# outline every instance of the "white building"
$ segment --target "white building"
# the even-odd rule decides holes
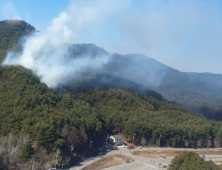
[[[112,135],[114,136],[110,136],[110,140],[117,145],[123,145],[124,143],[124,139],[118,135]]]

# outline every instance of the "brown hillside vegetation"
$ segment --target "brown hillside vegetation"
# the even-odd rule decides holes
[[[183,153],[188,150],[182,149],[180,150],[163,150],[160,152],[156,152],[156,150],[151,150],[137,151],[133,151],[133,154],[139,156],[147,158],[156,158],[164,156],[164,157],[175,156],[179,155]],[[220,150],[210,149],[208,150],[190,150],[189,151],[197,153],[199,155],[221,155],[222,153],[222,151]]]

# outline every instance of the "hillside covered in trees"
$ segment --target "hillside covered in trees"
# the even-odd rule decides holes
[[[184,73],[164,65],[149,57],[139,54],[132,54],[122,55],[110,53],[99,47],[93,44],[73,44],[69,50],[69,58],[84,58],[85,56],[89,56],[89,58],[95,58],[95,56],[104,55],[109,55],[109,61],[104,68],[97,70],[89,70],[79,79],[86,87],[85,83],[90,86],[100,88],[100,86],[104,87],[121,87],[123,84],[129,88],[139,91],[144,91],[153,90],[163,96],[166,100],[183,105],[192,109],[196,112],[200,113],[209,119],[218,120],[222,120],[222,116],[221,112],[222,108],[221,104],[222,98],[222,75],[218,74],[204,73]],[[14,45],[19,41],[24,42],[19,38],[30,34],[36,29],[23,21],[15,20],[0,21],[0,62],[4,59],[8,50],[18,51],[22,48],[20,44]],[[77,85],[80,83],[75,81],[72,85]],[[67,87],[70,84],[62,84]]]
[[[15,139],[23,136],[26,140],[25,145],[28,141],[32,143],[33,151],[28,160],[32,158],[40,160],[40,164],[44,164],[48,161],[52,161],[50,155],[55,154],[57,148],[61,150],[60,159],[64,164],[70,164],[70,147],[74,145],[73,156],[73,161],[82,156],[89,156],[88,153],[96,153],[98,149],[106,139],[106,134],[122,133],[127,141],[132,141],[132,134],[136,134],[135,142],[138,144],[145,140],[145,144],[152,146],[158,145],[158,141],[160,134],[164,136],[161,139],[161,146],[181,147],[183,135],[187,135],[184,142],[184,147],[206,147],[211,135],[211,146],[220,145],[222,137],[218,128],[219,124],[207,120],[203,117],[187,109],[180,106],[174,106],[166,102],[160,101],[143,93],[129,92],[119,89],[95,89],[84,92],[69,92],[65,90],[57,91],[48,87],[40,81],[31,71],[21,67],[17,66],[4,68],[0,66],[0,118],[0,135],[8,139],[11,134]],[[7,147],[1,151],[2,156],[8,155],[9,160],[12,149]],[[22,160],[11,159],[11,163],[17,163]],[[94,142],[92,148],[88,148],[90,140]],[[22,153],[17,152],[19,158],[23,158]],[[40,157],[45,153],[44,160]]]
[[[35,28],[29,24],[23,21],[19,20],[6,20],[4,21],[0,21],[0,62],[2,62],[6,55],[7,51],[17,44],[21,37],[28,35],[33,31],[35,31]]]
[[[135,82],[112,75],[108,72],[104,71],[105,75],[85,75],[76,80],[71,81],[67,84],[55,89],[47,87],[32,71],[20,66],[0,66],[0,168],[5,170],[9,166],[17,166],[21,169],[30,168],[33,160],[37,162],[36,167],[41,168],[48,168],[55,165],[55,156],[59,153],[58,162],[66,166],[72,165],[84,157],[90,156],[98,152],[98,148],[102,146],[108,135],[122,133],[126,141],[131,142],[135,133],[135,143],[150,146],[155,146],[159,145],[159,138],[161,133],[161,146],[181,147],[182,142],[185,147],[206,147],[210,139],[211,147],[222,145],[222,129],[221,122],[210,121],[191,110],[178,105],[173,105],[165,100],[162,96],[155,92]],[[22,25],[17,30],[22,32],[18,37],[16,31],[12,31],[8,36],[3,30],[0,35],[2,37],[9,37],[9,44],[6,48],[1,47],[1,55],[13,47],[15,42],[19,42],[19,37],[28,33],[25,28],[34,29],[24,22],[17,22]],[[13,27],[8,30],[16,30],[17,25],[10,24],[5,27]],[[112,79],[111,83],[101,82],[107,78]],[[101,83],[95,83],[99,78]],[[12,42],[11,37],[15,37]]]
[[[204,73],[191,73],[181,72],[165,65],[153,59],[143,55],[139,54],[130,54],[122,55],[113,53],[110,59],[109,63],[107,63],[103,69],[99,70],[94,70],[90,72],[94,79],[93,83],[91,77],[89,79],[93,84],[94,86],[98,87],[105,84],[109,86],[116,86],[116,82],[117,81],[113,82],[114,79],[119,79],[118,81],[122,79],[129,81],[127,82],[125,81],[128,85],[139,91],[145,91],[151,89],[162,95],[166,100],[177,103],[190,108],[195,111],[205,116],[206,118],[216,120],[222,120],[222,107],[221,103],[222,99],[222,75],[218,74]],[[108,52],[101,48],[93,44],[74,44],[70,50],[74,52],[70,55],[73,56],[83,57],[86,55],[93,57],[97,54],[107,54]],[[134,85],[136,84],[141,86],[139,87]]]

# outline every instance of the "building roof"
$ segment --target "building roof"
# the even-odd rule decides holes
[[[112,137],[116,140],[123,140],[123,138],[118,135],[113,135],[109,137]]]

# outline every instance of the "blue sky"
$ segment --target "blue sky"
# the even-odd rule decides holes
[[[203,72],[222,73],[222,50],[221,46],[222,42],[222,4],[221,0],[161,0],[156,1],[150,0],[111,0],[107,1],[101,0],[36,0],[29,1],[25,0],[0,0],[0,20],[4,20],[12,17],[12,19],[21,19],[26,21],[32,25],[38,30],[43,31],[52,23],[54,19],[58,18],[62,12],[66,12],[68,16],[72,18],[69,22],[57,21],[58,25],[63,24],[75,33],[72,43],[93,43],[104,48],[109,51],[123,54],[134,53],[142,53],[165,64],[181,71],[194,72]]]
[[[56,1],[52,0],[33,0],[29,1],[25,0],[14,0],[10,1],[6,0],[1,0],[0,3],[1,12],[0,13],[0,20],[9,19],[12,17],[12,19],[20,19],[24,20],[29,23],[30,23],[38,29],[44,29],[44,28],[54,17],[58,16],[59,13],[66,9],[66,8],[69,4],[69,0],[60,0]]]

